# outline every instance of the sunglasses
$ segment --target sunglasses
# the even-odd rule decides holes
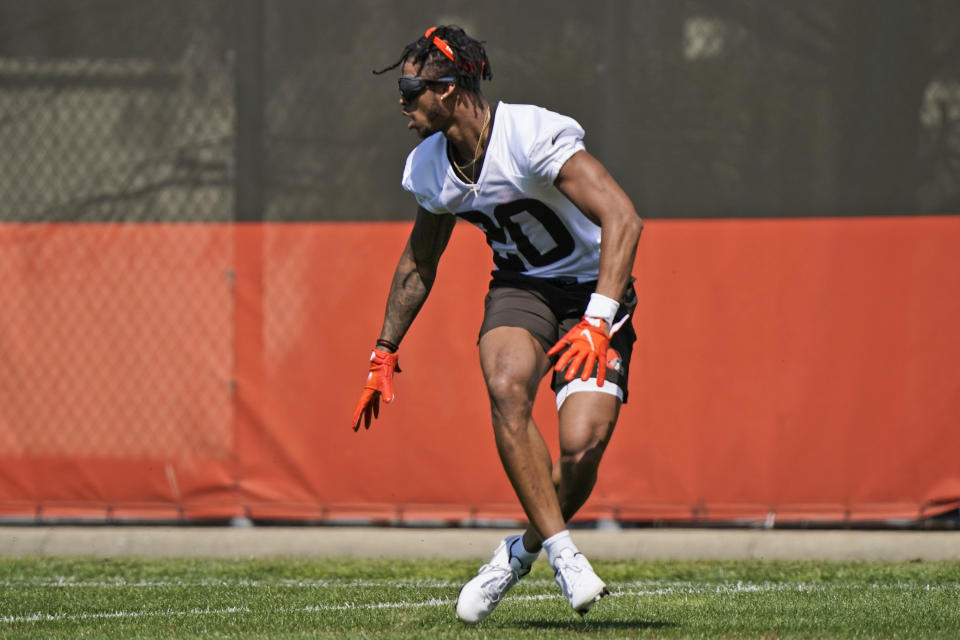
[[[401,97],[404,102],[409,103],[416,99],[426,88],[428,84],[435,83],[451,83],[457,81],[452,77],[445,77],[434,79],[424,78],[417,76],[402,76],[398,78],[398,86]]]

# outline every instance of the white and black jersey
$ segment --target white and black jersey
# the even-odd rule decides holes
[[[422,141],[408,156],[401,185],[413,194],[424,209],[436,214],[454,214],[478,226],[486,235],[497,269],[543,278],[570,277],[580,282],[595,281],[599,274],[600,227],[592,222],[555,187],[554,182],[563,164],[576,152],[584,149],[582,128],[575,120],[536,106],[501,103],[497,106],[481,172],[475,185],[461,181],[451,163],[445,137],[439,132]]]

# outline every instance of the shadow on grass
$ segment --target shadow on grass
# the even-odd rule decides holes
[[[587,631],[598,631],[614,629],[629,629],[633,630],[654,629],[665,629],[680,626],[673,622],[646,620],[629,620],[619,619],[617,620],[597,620],[593,621],[583,620],[534,620],[512,625],[521,628],[565,630],[582,632]]]

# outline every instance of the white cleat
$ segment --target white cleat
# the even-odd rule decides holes
[[[463,586],[458,597],[456,608],[458,618],[464,622],[473,623],[481,621],[493,611],[507,592],[524,576],[529,573],[530,567],[523,567],[517,558],[511,556],[509,550],[512,543],[521,536],[516,535],[507,537],[498,546],[490,562],[482,566],[477,575]]]
[[[609,591],[603,581],[597,576],[589,562],[584,555],[565,549],[560,554],[554,566],[556,580],[573,609],[583,617],[602,597],[608,595]]]

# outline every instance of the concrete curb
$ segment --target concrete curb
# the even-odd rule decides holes
[[[37,526],[0,526],[0,556],[197,557],[327,557],[340,556],[398,558],[459,558],[486,559],[507,531],[498,529],[425,529],[362,527],[269,527]],[[573,530],[573,537],[582,551],[592,559],[732,559],[937,561],[960,560],[960,531],[755,530],[725,529],[627,529],[623,530]]]

